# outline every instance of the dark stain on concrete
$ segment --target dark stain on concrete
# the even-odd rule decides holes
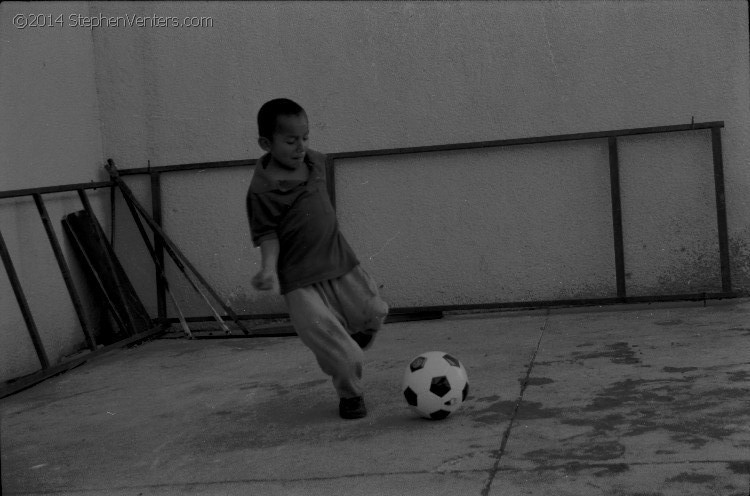
[[[335,399],[323,399],[313,394],[295,394],[291,395],[274,396],[271,400],[258,402],[234,409],[224,409],[205,413],[200,421],[201,430],[193,432],[190,437],[183,440],[186,450],[204,450],[208,447],[219,452],[233,451],[250,448],[259,449],[271,448],[288,444],[290,438],[307,438],[312,443],[325,441],[322,436],[331,430],[323,425],[332,421],[339,421]]]
[[[595,411],[608,410],[626,407],[631,408],[635,405],[641,404],[645,406],[649,404],[658,403],[668,404],[674,401],[673,395],[662,394],[647,389],[653,382],[657,382],[661,383],[663,381],[638,380],[626,379],[626,380],[615,383],[594,398],[592,402],[584,408],[584,411]]]
[[[257,381],[255,382],[244,383],[239,386],[239,390],[247,390],[256,389],[262,386],[262,383]]]
[[[586,428],[581,434],[563,440],[553,447],[528,452],[523,455],[543,468],[554,468],[555,464],[571,460],[598,462],[616,459],[625,455],[625,438],[662,433],[688,449],[698,450],[712,442],[725,442],[742,434],[742,426],[736,422],[736,412],[730,410],[747,396],[745,388],[719,387],[705,389],[704,383],[698,381],[704,377],[699,375],[694,377],[676,376],[670,379],[627,379],[613,383],[603,389],[585,406],[578,408],[548,408],[539,403],[522,403],[518,413],[518,418],[554,418],[562,424]],[[748,464],[738,462],[730,468],[743,474],[748,472]],[[676,454],[679,450],[658,450],[656,454]],[[693,482],[686,475],[682,482]],[[575,471],[576,465],[566,467]],[[699,382],[702,388],[695,388]]]
[[[530,377],[526,383],[529,386],[537,386],[549,384],[555,382],[552,379],[544,377]],[[519,377],[518,381],[522,384],[524,383],[524,379]]]
[[[593,475],[597,477],[602,477],[615,475],[624,473],[630,471],[630,466],[625,463],[585,463],[574,461],[572,462],[556,465],[544,465],[537,468],[537,470],[561,470],[569,474],[578,474],[585,471],[593,471]]]
[[[543,419],[559,417],[562,414],[563,410],[559,408],[547,408],[542,403],[536,402],[529,402],[525,401],[521,403],[515,419],[522,420]]]
[[[490,396],[480,397],[475,399],[474,401],[477,402],[495,402],[499,400],[500,396],[496,395],[492,395]]]
[[[613,364],[636,364],[642,361],[636,356],[637,351],[626,342],[618,342],[610,345],[607,345],[603,351],[589,353],[585,353],[576,352],[572,354],[574,360],[579,361],[600,358],[609,358]]]
[[[318,380],[313,380],[297,384],[292,385],[292,388],[297,389],[306,390],[310,388],[324,384],[328,384],[329,380],[327,379],[316,379]]]
[[[670,320],[665,320],[653,322],[657,325],[662,326],[673,326],[680,325],[684,323],[684,321],[680,319],[672,319]]]
[[[746,474],[750,474],[750,462],[727,462],[727,469],[732,472],[736,474],[744,475]]]
[[[589,426],[593,428],[593,433],[597,434],[615,430],[622,426],[627,425],[628,420],[624,414],[611,414],[603,417],[585,417],[565,419],[564,423],[568,425],[581,426]]]
[[[169,356],[169,358],[179,358],[184,356],[198,353],[202,353],[206,351],[206,347],[194,347],[196,348],[185,349],[181,351],[172,353]]]
[[[485,408],[474,410],[467,410],[469,415],[473,421],[485,424],[496,424],[501,420],[511,418],[515,409],[516,401],[503,401],[497,396],[492,396],[475,400],[484,403],[490,403]]]
[[[608,439],[643,435],[659,431],[666,432],[672,440],[689,446],[694,449],[699,449],[713,440],[723,441],[739,433],[739,427],[731,423],[724,423],[723,419],[737,418],[735,413],[723,411],[735,404],[737,399],[741,400],[746,397],[746,391],[740,388],[720,387],[698,393],[693,389],[694,379],[652,380],[636,380],[629,379],[612,384],[597,395],[588,405],[577,411],[565,411],[561,417],[562,424],[591,427],[592,431],[585,437],[586,442],[593,443]]]
[[[479,399],[478,401],[487,402],[488,399],[495,398],[487,407],[467,412],[475,422],[489,424],[496,424],[499,420],[510,419],[516,410],[517,401],[500,401],[498,396]],[[557,408],[547,408],[542,403],[522,401],[516,413],[516,420],[526,420],[556,418],[560,416],[562,410]]]
[[[666,479],[666,482],[685,482],[689,483],[702,484],[715,481],[716,480],[716,476],[710,474],[706,474],[690,473],[684,472],[673,477]]]
[[[616,440],[594,440],[588,443],[582,445],[566,446],[559,446],[552,448],[535,450],[527,452],[523,455],[528,459],[534,461],[540,469],[548,469],[555,468],[549,465],[550,461],[568,460],[579,461],[585,461],[600,462],[619,458],[625,453],[625,446]]]
[[[699,369],[696,367],[669,367],[667,366],[662,369],[663,372],[670,373],[683,373],[693,371]]]
[[[745,382],[750,381],[750,372],[746,371],[737,371],[733,372],[726,373],[728,374],[728,380],[731,382]]]

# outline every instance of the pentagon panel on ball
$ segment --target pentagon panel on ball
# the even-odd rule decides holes
[[[466,370],[458,359],[447,353],[436,351],[432,351],[421,354],[413,359],[406,368],[402,384],[402,392],[410,408],[422,417],[434,420],[444,419],[457,410],[467,398],[469,386]]]

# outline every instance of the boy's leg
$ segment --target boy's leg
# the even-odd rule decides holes
[[[312,350],[323,372],[331,376],[339,398],[354,398],[362,395],[361,383],[363,360],[363,352],[350,337],[336,312],[330,303],[326,282],[309,286],[292,291],[285,296],[293,326],[305,345]]]
[[[341,277],[330,281],[332,289],[335,293],[336,308],[343,318],[345,325],[355,341],[363,348],[369,347],[374,336],[382,327],[389,310],[387,303],[380,297],[376,283],[372,278],[359,264],[348,273]]]

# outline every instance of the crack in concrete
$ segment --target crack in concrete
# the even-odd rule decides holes
[[[496,476],[500,469],[500,463],[504,454],[511,432],[526,390],[529,384],[531,375],[536,357],[540,348],[542,340],[550,319],[550,310],[547,308],[544,325],[541,327],[541,331],[528,365],[525,377],[521,385],[514,409],[507,427],[503,435],[500,448],[492,454],[496,459],[492,467],[489,471],[489,476],[481,492],[481,496],[488,496],[490,490]]]

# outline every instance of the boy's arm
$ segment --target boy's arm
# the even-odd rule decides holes
[[[251,280],[252,286],[259,290],[268,290],[273,289],[276,276],[276,270],[279,253],[279,241],[275,232],[275,224],[267,206],[258,196],[249,189],[246,202],[251,234],[255,246],[259,246],[261,250],[261,269]]]
[[[271,238],[262,242],[260,247],[261,251],[262,265],[262,270],[267,270],[275,272],[279,254],[279,242],[278,238]]]
[[[261,290],[269,290],[273,288],[276,275],[276,269],[279,252],[279,242],[277,238],[270,238],[262,242],[260,246],[261,251],[262,267],[260,271],[252,278],[252,283],[255,288]]]

